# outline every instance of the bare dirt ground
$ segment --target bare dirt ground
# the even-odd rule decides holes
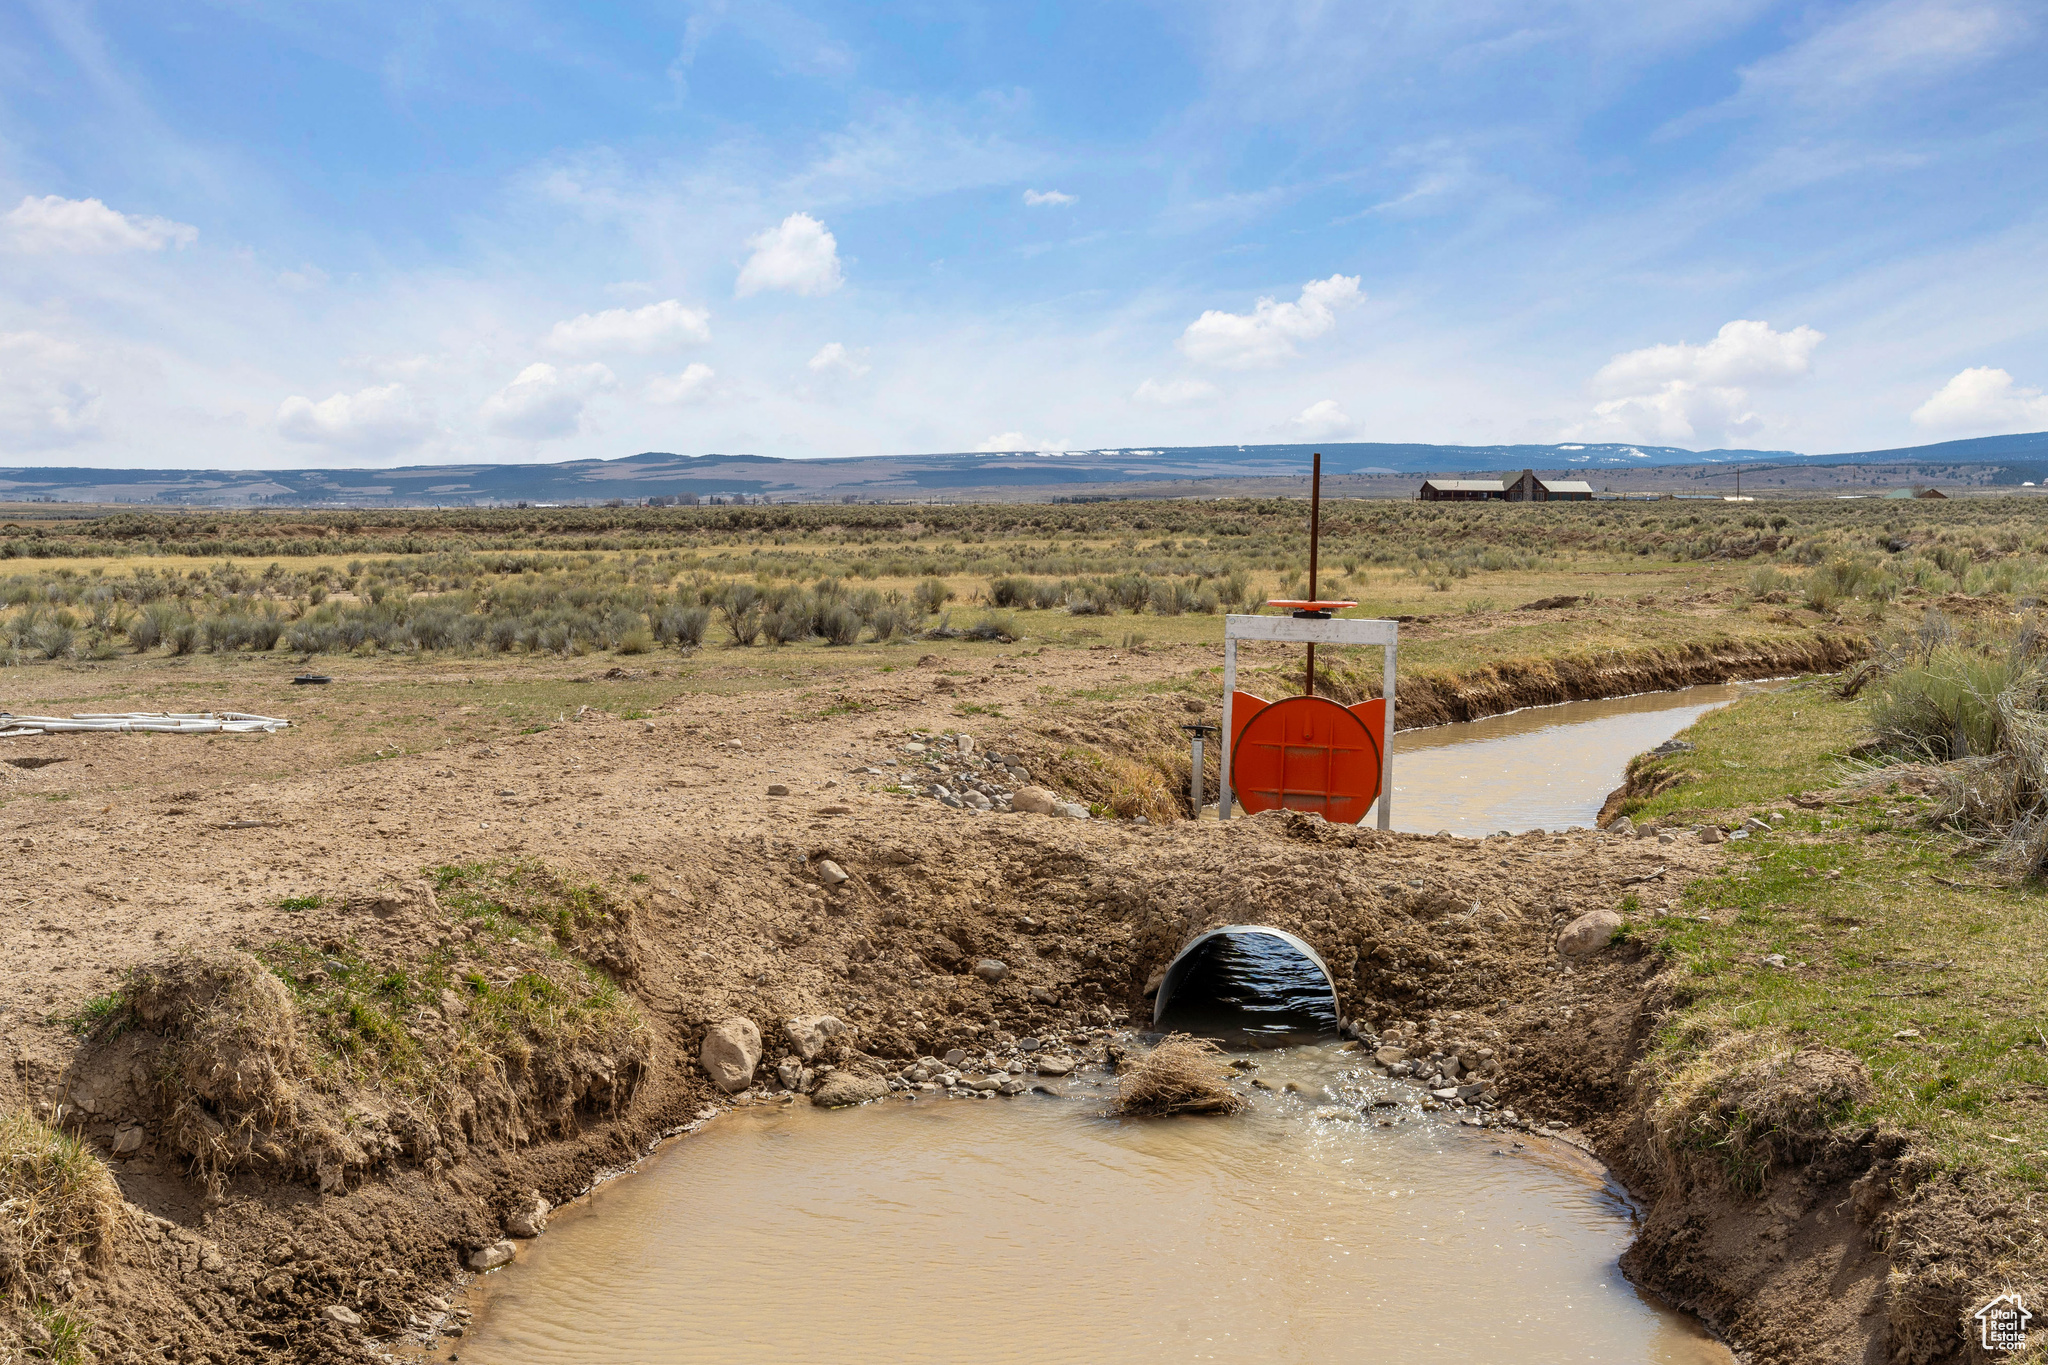
[[[31,1297],[87,1321],[101,1359],[191,1361],[373,1359],[434,1328],[463,1265],[539,1195],[557,1203],[717,1102],[697,1055],[707,1027],[745,1015],[768,1037],[758,1084],[788,1048],[781,1021],[828,1012],[851,1025],[817,1059],[856,1075],[883,1076],[919,1056],[1146,1020],[1145,984],[1194,933],[1249,920],[1301,933],[1333,967],[1346,1014],[1372,1033],[1404,1019],[1498,1046],[1497,1092],[1527,1119],[1567,1121],[1650,1196],[1684,1185],[1687,1201],[1665,1221],[1740,1239],[1755,1211],[1661,1165],[1640,1130],[1628,1071],[1657,1015],[1661,964],[1621,943],[1568,970],[1551,945],[1559,926],[1633,895],[1652,913],[1720,855],[1716,847],[1579,832],[1474,841],[1340,829],[1303,816],[1163,823],[953,810],[902,789],[930,773],[911,733],[964,732],[1053,785],[1124,736],[1186,719],[1209,651],[1026,653],[748,692],[660,695],[659,678],[592,676],[562,723],[376,759],[361,733],[309,723],[381,685],[371,671],[295,692],[269,673],[242,698],[164,688],[158,706],[213,704],[308,718],[270,738],[58,736],[7,742],[0,754],[0,1102],[81,1134],[110,1162],[126,1211],[97,1251],[21,1273],[11,1347],[34,1346]],[[1883,1266],[1852,1220],[1815,1224],[1814,1203],[1881,1157],[1872,1151],[1766,1210],[1813,1245],[1792,1265],[1775,1241],[1712,1272],[1744,1289],[1716,1306],[1699,1266],[1661,1245],[1639,1259],[1648,1281],[1700,1306],[1759,1360],[1859,1360],[1882,1333]],[[475,984],[475,997],[426,994],[389,1045],[423,1060],[409,1073],[324,1058],[307,1002],[329,999],[337,976],[404,973]],[[579,893],[538,941],[491,939],[443,867],[537,868]],[[620,989],[632,1027],[516,1037],[454,1081],[482,1006],[530,984],[571,1016]],[[81,1010],[126,983],[111,1027]],[[90,674],[63,679],[79,710],[94,709]],[[1819,1265],[1834,1267],[1826,1306],[1809,1298]],[[237,965],[236,948],[260,952],[276,975]],[[991,957],[1008,969],[995,983],[972,970]]]

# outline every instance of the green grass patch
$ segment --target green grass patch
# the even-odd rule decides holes
[[[316,910],[325,904],[325,898],[317,894],[284,898],[279,901],[278,909],[289,912]]]
[[[71,1013],[58,1017],[54,1020],[80,1036],[93,1036],[104,1032],[108,1038],[116,1036],[128,1023],[126,992],[117,988],[87,1000]]]
[[[1873,1088],[1870,1101],[1838,1116],[1846,1124],[1888,1124],[1920,1135],[1949,1167],[1985,1170],[2031,1189],[2048,1188],[2048,962],[2038,949],[2048,931],[2048,895],[2036,884],[2012,890],[1973,870],[1964,841],[1925,822],[1926,797],[1878,774],[1853,801],[1838,790],[1822,809],[1802,809],[1783,798],[1834,785],[1851,770],[1840,755],[1866,732],[1862,704],[1841,702],[1820,688],[1788,688],[1710,715],[1683,735],[1697,749],[1661,762],[1693,779],[1639,806],[1642,816],[1686,820],[1718,812],[1777,808],[1777,828],[1732,846],[1723,872],[1689,884],[1669,915],[1636,923],[1639,935],[1680,968],[1682,1008],[1667,1022],[1649,1060],[1671,1077],[1687,1075],[1726,1040],[1750,1037],[1841,1048],[1863,1060]],[[1750,1147],[1737,1126],[1721,1133],[1737,1166]]]

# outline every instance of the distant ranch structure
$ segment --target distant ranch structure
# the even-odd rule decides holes
[[[1590,484],[1583,481],[1538,479],[1533,470],[1525,469],[1514,479],[1427,479],[1422,484],[1417,497],[1423,501],[1449,501],[1490,500],[1520,502],[1564,501],[1592,501],[1594,494]]]

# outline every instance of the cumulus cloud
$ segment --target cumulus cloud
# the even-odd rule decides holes
[[[1357,433],[1357,425],[1350,416],[1343,412],[1335,400],[1323,399],[1310,406],[1288,422],[1290,429],[1309,441],[1349,438]]]
[[[813,373],[823,376],[834,375],[857,377],[868,374],[870,367],[862,362],[841,343],[833,342],[824,345],[806,364]]]
[[[687,308],[674,298],[633,309],[620,308],[585,314],[556,323],[546,339],[549,348],[565,354],[582,355],[618,352],[644,353],[678,348],[710,341],[709,314],[707,310]]]
[[[1994,434],[2048,427],[2048,395],[2038,388],[2019,387],[2007,370],[1989,367],[1974,367],[1961,371],[1911,414],[1914,424],[1940,432]]]
[[[587,403],[594,394],[617,388],[614,373],[600,362],[562,368],[542,362],[527,366],[510,384],[483,402],[480,414],[487,430],[501,436],[536,441],[572,435],[581,429]]]
[[[715,372],[708,364],[692,363],[677,375],[657,375],[647,382],[645,394],[649,401],[664,405],[678,405],[703,401],[711,396]]]
[[[0,242],[18,252],[44,254],[111,254],[129,251],[158,251],[168,245],[189,246],[197,237],[197,228],[161,217],[128,215],[111,208],[98,199],[72,200],[53,195],[40,197],[29,196],[0,219]]]
[[[1206,381],[1186,378],[1161,381],[1146,378],[1137,387],[1132,396],[1135,401],[1149,405],[1168,408],[1192,405],[1213,399],[1217,394],[1216,387]]]
[[[741,298],[766,290],[791,292],[810,297],[838,290],[843,281],[835,238],[822,222],[802,212],[790,214],[777,226],[747,240],[752,253],[737,277],[736,292]]]
[[[416,445],[433,432],[435,422],[403,384],[393,383],[363,389],[353,394],[337,393],[317,403],[304,396],[292,396],[282,401],[276,415],[276,428],[286,439],[364,453],[401,450]]]
[[[66,446],[96,435],[102,400],[100,391],[90,380],[90,361],[84,349],[70,342],[33,331],[0,334],[0,447],[16,450],[35,450]]]
[[[1750,387],[1791,385],[1811,372],[1811,355],[1825,334],[1803,325],[1781,333],[1764,321],[1736,320],[1724,325],[1712,341],[1698,345],[1682,342],[1617,354],[1594,377],[1592,386],[1599,401],[1590,420],[1566,430],[1568,439],[1607,439],[1679,443],[1753,437],[1767,423],[1751,406]]]
[[[1023,202],[1029,207],[1065,207],[1078,202],[1078,196],[1054,190],[1040,191],[1033,189],[1026,189],[1023,194]]]
[[[1178,343],[1183,353],[1196,362],[1227,368],[1242,369],[1276,365],[1297,355],[1296,343],[1323,335],[1335,329],[1338,311],[1365,301],[1357,276],[1334,275],[1326,279],[1307,282],[1296,302],[1281,302],[1261,296],[1248,315],[1209,309],[1186,328]]]

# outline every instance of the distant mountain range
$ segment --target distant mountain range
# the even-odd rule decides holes
[[[677,497],[828,501],[956,500],[972,489],[1011,498],[1206,491],[1173,485],[1300,478],[1320,450],[1328,475],[1372,477],[1534,469],[1623,471],[1737,464],[1800,468],[1853,465],[1976,468],[1975,483],[2013,484],[2041,478],[2048,467],[2048,431],[1885,450],[1822,455],[1747,449],[1688,450],[1674,447],[1607,443],[1473,446],[1367,443],[1131,448],[788,459],[745,454],[682,455],[652,451],[616,459],[542,464],[465,464],[382,469],[164,470],[39,467],[0,468],[0,500],[207,506],[411,506],[628,501]]]

